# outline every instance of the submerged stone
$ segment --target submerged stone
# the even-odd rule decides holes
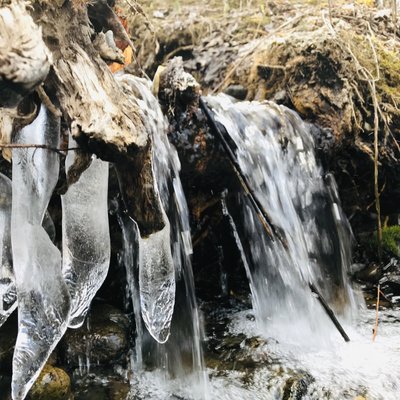
[[[126,399],[130,390],[130,384],[123,378],[112,371],[105,369],[96,369],[94,372],[76,379],[73,384],[75,398],[81,400],[117,400]]]
[[[51,366],[47,364],[43,369],[28,395],[28,400],[68,400],[72,399],[71,392],[71,383],[69,375],[62,369]]]
[[[245,100],[247,95],[248,91],[244,86],[240,85],[229,85],[224,91],[224,93],[233,97],[239,100]]]
[[[283,395],[282,400],[301,400],[307,393],[309,385],[314,381],[314,378],[308,374],[301,375],[300,375],[289,378],[286,382],[285,386],[283,390]]]
[[[129,345],[128,332],[129,321],[127,317],[119,310],[109,305],[102,304],[98,304],[93,306],[88,318],[81,328],[74,330],[72,329],[68,330],[63,340],[63,357],[65,362],[72,367],[80,366],[84,363],[85,367],[93,365],[100,365],[105,364],[107,365],[119,363],[127,353]]]

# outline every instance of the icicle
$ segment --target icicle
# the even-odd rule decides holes
[[[70,302],[69,294],[61,273],[61,255],[41,225],[50,199],[58,178],[59,168],[59,157],[57,153],[42,149],[13,149],[12,213],[11,226],[12,252],[18,299],[19,330],[13,360],[12,394],[13,400],[23,400],[54,348],[65,332],[69,318]],[[59,147],[59,120],[54,120],[43,105],[35,121],[20,132],[15,142],[22,144],[46,144],[52,147]]]
[[[88,169],[84,171],[77,182],[70,186],[67,192],[62,198],[63,261],[63,274],[69,289],[71,297],[71,317],[68,327],[77,328],[82,325],[93,298],[107,276],[110,260],[110,242],[108,218],[107,193],[108,189],[108,163],[94,157]],[[71,151],[66,158],[66,170],[73,164],[74,155]]]
[[[151,234],[148,238],[139,238],[139,276],[140,300],[143,319],[148,330],[155,340],[160,343],[164,343],[168,340],[175,301],[175,273],[170,244],[170,226],[168,220],[165,215],[165,226],[161,231]]]
[[[11,215],[12,187],[11,180],[4,175],[0,173],[0,264],[0,328],[4,323],[8,317],[15,309],[17,305],[17,299],[14,274],[12,268],[11,232]]]
[[[142,317],[149,332],[157,342],[164,343],[168,340],[175,301],[175,269],[171,251],[170,223],[165,212],[165,205],[168,201],[167,186],[169,171],[167,149],[163,147],[155,148],[157,142],[154,138],[162,132],[166,133],[166,123],[156,99],[149,88],[149,83],[145,80],[125,74],[117,78],[123,83],[131,86],[135,92],[140,94],[135,100],[142,113],[146,128],[153,140],[153,155],[152,163],[153,175],[163,216],[165,227],[160,231],[152,234],[147,237],[139,237],[139,286]],[[164,173],[158,173],[161,168]],[[154,154],[158,154],[155,159]]]
[[[123,246],[123,262],[125,267],[127,279],[128,293],[132,303],[133,308],[136,334],[135,339],[135,344],[132,355],[132,367],[136,371],[140,371],[143,366],[143,356],[142,351],[144,330],[141,315],[140,298],[140,294],[137,271],[138,267],[138,253],[139,231],[136,222],[128,216],[118,211],[118,221],[122,230]]]

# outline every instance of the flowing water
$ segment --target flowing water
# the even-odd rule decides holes
[[[123,235],[123,263],[126,269],[129,297],[135,323],[135,342],[130,355],[132,390],[128,398],[136,400],[196,399],[285,399],[341,400],[345,399],[394,400],[400,397],[400,312],[395,310],[382,311],[377,341],[371,342],[375,313],[367,310],[351,286],[347,275],[351,261],[351,229],[342,210],[333,176],[325,176],[315,157],[312,127],[287,108],[270,103],[236,102],[224,95],[210,96],[206,100],[235,155],[241,171],[261,206],[268,213],[276,235],[269,236],[248,196],[223,192],[221,196],[222,213],[228,225],[249,281],[252,310],[246,300],[224,304],[222,298],[202,306],[208,313],[203,317],[197,304],[191,262],[192,249],[188,208],[179,175],[180,162],[176,151],[167,138],[167,123],[147,81],[122,74],[118,80],[133,89],[153,145],[153,172],[165,223],[164,230],[142,238],[137,225],[120,206],[118,216]],[[63,255],[52,242],[54,227],[45,213],[58,177],[59,155],[42,149],[23,148],[13,150],[13,180],[0,176],[3,189],[0,211],[1,266],[0,275],[0,325],[18,303],[19,331],[14,356],[13,399],[23,399],[53,349],[69,326],[78,327],[82,322],[91,301],[107,272],[110,253],[106,202],[107,196],[108,164],[95,160],[63,198]],[[15,137],[19,144],[34,143],[58,147],[60,121],[42,107],[37,119]],[[309,287],[310,282],[317,286],[338,317],[351,339],[350,344],[344,342]],[[207,320],[208,328],[223,327],[205,338],[203,319]],[[88,197],[97,199],[98,213],[91,213]]]
[[[206,98],[216,114],[216,120],[224,126],[231,142],[241,169],[262,206],[268,213],[273,225],[285,242],[269,239],[259,222],[257,214],[245,198],[241,199],[241,224],[244,228],[241,234],[246,254],[253,304],[260,329],[271,335],[296,343],[311,335],[314,342],[324,342],[331,327],[324,311],[310,292],[309,282],[320,288],[326,299],[332,303],[340,297],[340,304],[332,304],[345,316],[355,311],[355,300],[346,274],[350,265],[350,234],[347,221],[340,209],[335,188],[330,177],[327,183],[315,157],[311,127],[302,121],[294,112],[271,103],[266,104],[242,102],[235,103],[226,95]],[[229,207],[225,207],[225,213],[229,213]]]
[[[172,329],[169,344],[153,347],[157,369],[145,369],[134,382],[133,399],[313,399],[353,399],[364,395],[369,399],[395,399],[399,390],[400,353],[398,328],[399,314],[394,311],[382,313],[380,339],[372,344],[371,335],[375,314],[363,308],[363,302],[352,289],[347,276],[351,260],[351,230],[342,210],[333,176],[325,176],[315,157],[311,128],[290,110],[273,104],[237,103],[225,95],[206,98],[218,122],[225,127],[228,141],[233,147],[241,169],[263,207],[269,213],[273,225],[285,239],[285,243],[267,238],[255,211],[244,196],[239,198],[240,212],[231,213],[227,191],[222,196],[223,214],[228,220],[249,280],[253,310],[231,311],[222,308],[217,312],[231,320],[220,339],[222,349],[224,341],[234,338],[238,344],[229,362],[207,370],[210,380],[208,387],[200,384],[192,375],[182,374],[183,353],[177,349],[186,346],[182,328]],[[179,162],[174,151],[162,136],[155,135],[156,173],[161,195],[171,223],[175,262],[177,275],[182,268],[190,273],[183,276],[187,293],[192,295],[189,317],[195,322],[193,329],[192,354],[199,354],[197,371],[202,371],[201,353],[198,347],[201,330],[194,298],[189,256],[191,248],[186,205],[178,176]],[[309,288],[309,283],[316,284],[337,314],[352,340],[346,344]],[[143,86],[140,92],[146,102],[139,105],[151,116],[150,109],[154,110],[153,100]],[[145,348],[142,329],[140,347]],[[173,364],[174,373],[166,374]],[[170,213],[173,201],[177,207]],[[175,257],[179,251],[181,262]],[[247,364],[242,369],[243,357]],[[159,126],[157,132],[165,130]]]
[[[165,219],[167,223],[161,234],[168,233],[169,237],[163,243],[170,243],[176,284],[176,297],[170,337],[166,343],[157,343],[144,329],[140,313],[138,265],[141,251],[154,252],[156,248],[140,248],[140,240],[135,222],[125,215],[120,214],[120,223],[123,229],[124,249],[124,261],[127,272],[129,290],[135,314],[136,330],[135,352],[132,358],[135,374],[133,384],[133,398],[149,398],[150,393],[142,389],[147,387],[146,381],[148,377],[146,370],[151,370],[151,376],[159,376],[159,381],[168,386],[174,382],[179,387],[197,387],[203,398],[208,398],[207,378],[203,362],[203,357],[201,345],[202,335],[199,312],[196,301],[193,275],[190,258],[192,251],[188,210],[179,175],[180,165],[178,155],[167,139],[167,123],[147,81],[137,78],[127,76],[120,78],[133,87],[138,96],[137,103],[142,112],[153,141],[153,167],[159,193],[166,214]],[[164,310],[160,315],[166,315]],[[159,242],[158,248],[163,245]]]

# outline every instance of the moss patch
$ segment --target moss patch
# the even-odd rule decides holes
[[[382,250],[388,255],[400,257],[400,226],[396,225],[394,226],[390,226],[382,228]],[[364,245],[368,252],[372,253],[372,254],[377,252],[378,245],[377,234],[376,232],[368,238],[364,238],[361,243]]]

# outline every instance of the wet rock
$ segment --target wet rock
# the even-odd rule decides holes
[[[245,100],[247,95],[248,91],[244,86],[240,85],[229,85],[224,91],[224,93],[235,98],[239,100]]]
[[[206,360],[207,367],[216,370],[218,374],[231,370],[245,372],[246,379],[250,377],[260,363],[264,364],[270,360],[264,346],[266,343],[263,339],[256,337],[247,338],[244,334],[233,335],[226,332],[222,338],[217,337],[210,341],[211,345],[207,353]]]
[[[295,376],[288,379],[283,390],[283,395],[282,400],[301,400],[306,395],[309,385],[314,382],[314,378],[308,374],[300,375]]]
[[[43,369],[28,395],[29,400],[72,400],[71,391],[71,383],[69,375],[64,371],[62,369],[51,366],[48,363]]]
[[[380,286],[381,284],[381,289],[384,294],[386,298],[390,299],[394,303],[400,302],[400,260],[396,258],[392,258],[388,264],[383,267],[383,275],[379,281]]]
[[[130,385],[128,381],[108,370],[97,370],[93,371],[95,372],[84,376],[75,378],[73,386],[75,398],[81,400],[119,400],[126,399],[130,390]]]
[[[11,400],[11,376],[6,376],[0,375],[0,398],[3,400]]]
[[[246,346],[252,349],[255,349],[259,347],[264,344],[265,344],[265,341],[259,337],[253,337],[249,338],[246,338],[244,343],[245,343]]]
[[[280,90],[273,96],[272,100],[278,104],[284,104],[285,102],[287,103],[288,94],[287,94],[286,90]]]
[[[7,375],[11,375],[11,370],[13,353],[16,339],[17,335],[17,313],[13,313],[6,322],[0,329],[0,374],[3,373]]]
[[[64,360],[69,366],[74,367],[85,365],[85,369],[93,365],[106,365],[123,363],[128,352],[129,348],[129,321],[126,315],[117,309],[109,305],[102,304],[98,304],[93,306],[88,318],[82,327],[76,330],[68,330],[62,342],[62,351]]]
[[[371,263],[365,268],[355,274],[355,278],[360,281],[373,283],[377,283],[382,275],[382,266],[379,264],[375,263]]]

